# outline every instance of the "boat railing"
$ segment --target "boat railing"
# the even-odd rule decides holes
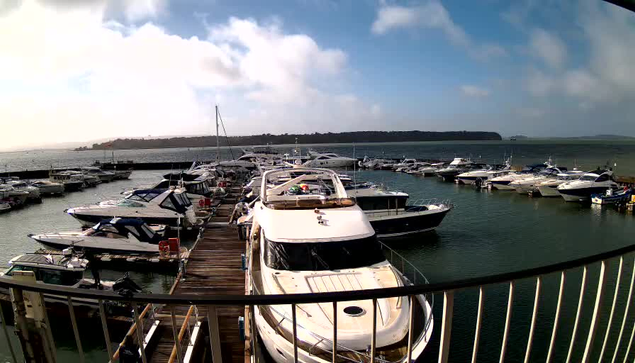
[[[409,207],[425,206],[430,205],[444,205],[449,207],[453,207],[453,203],[450,199],[428,198],[418,198],[420,199],[416,199],[412,202],[408,202],[407,206],[406,204],[406,209]]]
[[[216,308],[232,306],[242,309],[257,306],[292,305],[290,321],[294,328],[291,338],[294,348],[292,361],[298,361],[298,328],[295,313],[301,304],[339,304],[349,301],[372,300],[375,307],[379,299],[400,297],[412,300],[422,294],[439,294],[443,296],[443,307],[437,307],[437,338],[430,340],[426,349],[438,354],[438,362],[456,361],[476,361],[479,353],[479,341],[484,331],[489,339],[488,355],[495,354],[501,362],[506,359],[530,361],[538,359],[538,352],[532,352],[534,347],[546,356],[545,362],[564,361],[630,361],[633,355],[632,345],[635,334],[632,303],[635,280],[635,244],[604,252],[548,265],[446,282],[407,284],[397,287],[323,293],[309,293],[280,295],[152,294],[142,293],[121,295],[111,291],[79,289],[63,286],[54,286],[0,276],[0,288],[11,290],[14,302],[22,301],[21,295],[55,297],[58,305],[62,299],[67,306],[80,361],[85,359],[81,346],[87,334],[97,331],[96,326],[78,326],[75,313],[77,301],[92,301],[100,308],[94,318],[100,319],[103,333],[103,350],[112,361],[114,352],[110,343],[108,320],[115,313],[103,308],[106,303],[130,304],[135,313],[130,315],[137,326],[142,326],[137,307],[149,304],[157,308],[187,310],[192,306],[207,313],[199,320],[208,322],[208,339],[199,339],[207,343],[215,363],[221,363],[219,326]],[[475,328],[470,330],[471,340],[467,341],[463,330],[453,331],[462,327],[452,322],[455,311],[459,311],[462,319],[471,314],[475,314]],[[481,327],[486,309],[504,307],[500,323],[483,331]],[[24,304],[14,308],[19,335],[23,332],[20,321],[27,317]],[[47,328],[51,335],[66,334],[68,330],[52,328],[45,313],[40,325]],[[374,328],[368,355],[371,361],[379,361]],[[250,342],[257,343],[259,336],[251,323],[246,333]],[[138,329],[131,336],[137,336],[137,342],[144,342],[149,339],[146,330]],[[9,347],[16,346],[14,341],[8,339],[9,330],[2,318],[2,327]],[[258,358],[259,344],[252,344],[249,353]],[[545,304],[545,294],[552,294],[556,304]],[[253,309],[248,309],[244,320],[253,322]],[[376,323],[380,314],[376,309],[371,309],[372,321]],[[411,362],[413,345],[409,343],[406,362]],[[337,346],[337,329],[334,329],[331,344]],[[393,263],[398,266],[401,260],[393,250]],[[530,313],[515,315],[512,320],[512,312],[520,309]],[[413,342],[413,329],[408,329],[408,343]],[[334,362],[343,362],[339,352],[332,357]],[[91,354],[96,351],[94,336],[91,340]],[[478,290],[478,302],[468,299]],[[459,336],[461,341],[452,342],[453,350],[450,354],[451,340]],[[0,314],[5,317],[10,311],[3,311],[0,303]],[[164,319],[165,324],[175,325],[174,320]],[[144,344],[137,344],[143,354],[145,348]],[[404,260],[404,270],[412,268]],[[177,361],[183,361],[183,356],[177,354]],[[496,339],[496,347],[491,346],[492,339]],[[175,342],[181,341],[176,333]],[[544,339],[533,339],[539,335]],[[30,341],[21,339],[26,345]],[[28,350],[23,354],[34,354]],[[142,353],[142,361],[147,361]]]

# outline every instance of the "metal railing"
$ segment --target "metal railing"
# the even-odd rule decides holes
[[[507,300],[499,359],[501,363],[509,353],[508,341],[516,323],[512,322],[512,312],[520,280],[531,279],[535,281],[534,294],[528,334],[524,348],[524,361],[530,361],[535,343],[536,327],[544,280],[547,275],[559,274],[559,285],[555,312],[552,316],[552,326],[549,333],[546,362],[554,361],[557,349],[562,356],[566,352],[566,361],[576,360],[575,355],[581,355],[580,361],[615,361],[622,356],[625,362],[631,357],[633,340],[635,333],[631,303],[635,278],[635,264],[631,253],[635,251],[635,244],[591,256],[534,268],[456,281],[425,284],[423,280],[418,284],[389,288],[328,293],[273,295],[197,295],[137,294],[133,296],[124,296],[108,291],[78,290],[70,287],[53,287],[31,282],[16,281],[5,277],[0,277],[0,288],[13,289],[15,294],[32,293],[42,296],[53,295],[66,297],[69,313],[80,361],[84,361],[84,352],[82,348],[82,332],[76,323],[74,302],[76,298],[91,299],[98,304],[104,338],[104,349],[112,360],[114,354],[110,342],[107,314],[103,308],[103,302],[114,301],[130,304],[134,312],[133,319],[138,328],[129,333],[136,335],[137,342],[146,342],[147,326],[143,321],[143,311],[139,314],[139,304],[151,304],[156,308],[162,305],[169,309],[180,306],[207,309],[206,317],[198,317],[197,321],[208,321],[210,338],[208,346],[216,363],[221,363],[219,328],[216,308],[226,306],[254,307],[258,306],[292,305],[293,340],[296,360],[298,356],[298,329],[295,309],[299,304],[338,303],[349,301],[371,300],[376,308],[378,299],[397,297],[408,298],[411,302],[417,295],[430,294],[443,294],[442,313],[435,316],[440,324],[438,344],[438,362],[448,362],[450,354],[455,298],[456,294],[478,288],[479,294],[472,348],[472,362],[476,361],[480,342],[483,337],[481,328],[485,303],[485,291],[502,285],[508,287]],[[568,335],[564,335],[561,317],[565,309],[563,298],[568,273],[574,269],[581,269],[582,275],[575,311],[573,326],[567,326]],[[373,361],[382,359],[376,356],[375,335],[373,335],[369,353],[362,352]],[[248,332],[254,343],[259,339],[251,317],[246,317],[251,323]],[[585,298],[594,300],[589,315],[583,317],[585,310],[583,304]],[[182,344],[176,344],[177,359],[180,363],[185,357]],[[596,286],[592,286],[591,275],[597,265],[599,269]],[[616,276],[609,276],[609,266],[613,260],[617,265]],[[180,340],[174,317],[171,321],[176,343]],[[142,361],[147,362],[144,344],[138,344]],[[400,255],[392,251],[393,264],[399,265]],[[625,300],[619,298],[619,291],[624,291],[627,285],[628,293]],[[373,314],[373,333],[376,332],[377,308]],[[411,360],[412,340],[409,340],[407,361]],[[567,347],[557,343],[557,336],[568,341]],[[333,330],[332,344],[337,346],[337,329]],[[258,345],[254,344],[250,353],[257,355]],[[333,354],[332,361],[342,362],[338,354]],[[407,265],[417,276],[419,272],[415,266]],[[42,322],[43,326],[49,325],[47,314]],[[612,284],[614,289],[611,297],[607,294]],[[412,333],[412,319],[407,334]],[[521,349],[516,342],[513,349]],[[631,271],[624,269],[630,264]],[[56,332],[49,329],[54,337]],[[630,275],[628,279],[621,275]],[[428,345],[427,350],[434,349]]]

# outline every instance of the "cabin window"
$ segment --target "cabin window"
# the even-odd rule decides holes
[[[29,266],[15,265],[8,271],[7,271],[5,275],[10,276],[12,276],[14,271],[34,271],[34,268]]]
[[[376,236],[366,238],[347,241],[307,243],[301,242],[274,242],[266,239],[265,252],[265,264],[270,268],[278,270],[301,271],[318,271],[348,269],[365,267],[382,262],[386,260]]]
[[[164,180],[155,186],[154,189],[165,189],[169,188],[170,184],[170,181],[168,180]]]
[[[609,179],[609,175],[607,174],[603,174],[599,176],[596,180],[596,182],[601,182],[608,181]]]
[[[54,270],[40,269],[38,279],[45,283],[57,285],[69,286],[74,285],[82,279],[83,275],[83,271],[68,271]]]

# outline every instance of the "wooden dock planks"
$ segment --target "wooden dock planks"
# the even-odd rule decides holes
[[[238,231],[236,226],[227,224],[234,207],[235,198],[229,198],[223,203],[219,205],[214,216],[210,218],[205,230],[190,252],[184,277],[176,281],[170,294],[210,295],[245,295],[246,275],[242,268],[242,255],[245,251],[245,242],[238,239]],[[233,362],[238,363],[245,363],[245,344],[240,335],[238,319],[245,314],[245,307],[217,307],[217,312],[223,363]],[[160,337],[150,353],[149,361],[158,363],[167,362],[174,345],[174,340],[169,317],[164,317],[157,333]],[[179,329],[187,310],[188,306],[178,306],[175,310]],[[205,320],[207,312],[205,306],[198,307],[199,320]],[[198,344],[209,344],[208,339],[199,339]],[[208,332],[206,323],[204,325],[204,336]],[[162,312],[169,315],[167,308]]]

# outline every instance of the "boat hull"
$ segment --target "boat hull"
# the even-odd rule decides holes
[[[89,251],[93,253],[135,254],[159,254],[158,246],[147,243],[133,242],[126,242],[114,241],[110,244],[78,239],[48,238],[37,236],[29,236],[39,243],[45,246],[60,250],[70,247],[72,247],[78,250]]]
[[[427,232],[433,230],[439,226],[451,208],[448,207],[444,208],[415,212],[411,212],[405,211],[401,214],[395,214],[395,211],[367,212],[371,225],[375,230],[379,238],[391,238],[402,237],[414,234]]]
[[[588,202],[593,194],[605,194],[609,187],[593,187],[591,188],[569,189],[558,189],[558,191],[567,202]]]
[[[119,215],[115,217],[124,218],[137,218],[141,219],[146,223],[150,225],[159,225],[178,226],[179,221],[177,217],[147,217],[136,215],[127,216]],[[78,220],[82,225],[87,227],[91,227],[105,219],[111,218],[112,220],[113,216],[111,215],[100,215],[80,213],[68,213],[72,216]],[[184,225],[187,219],[181,216],[181,221]]]

